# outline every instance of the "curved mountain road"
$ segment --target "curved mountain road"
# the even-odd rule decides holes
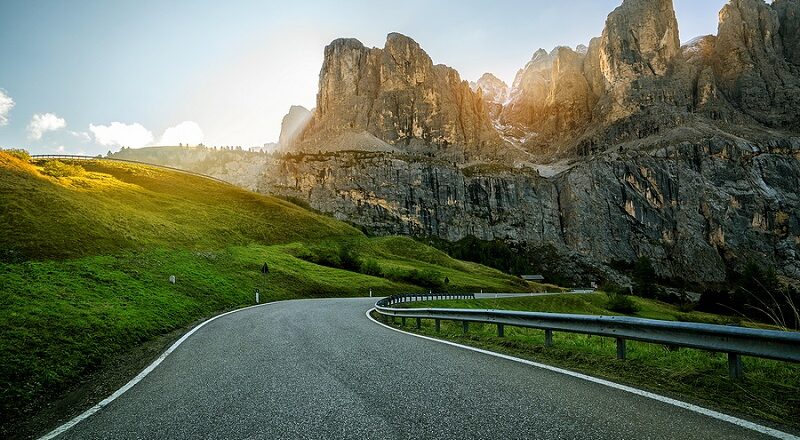
[[[192,335],[137,385],[92,416],[57,437],[61,439],[208,438],[404,438],[655,439],[764,438],[762,434],[670,405],[569,376],[403,334],[373,323],[365,315],[374,298],[285,301],[245,310],[212,321]]]

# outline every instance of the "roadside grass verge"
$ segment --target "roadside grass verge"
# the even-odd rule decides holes
[[[504,338],[497,337],[496,325],[470,323],[468,333],[463,335],[461,322],[441,321],[441,332],[436,332],[433,321],[423,320],[421,329],[416,329],[414,319],[407,321],[404,330],[511,355],[588,374],[725,411],[745,417],[800,429],[800,365],[744,356],[745,376],[743,380],[733,380],[728,376],[727,355],[686,348],[679,349],[635,341],[627,341],[627,360],[616,359],[616,344],[613,338],[558,332],[553,333],[553,346],[545,347],[544,331],[506,326]],[[605,310],[606,294],[592,294],[447,301],[436,301],[404,304],[410,307],[481,308],[606,315],[620,315]],[[693,312],[685,313],[670,305],[641,298],[633,298],[641,309],[635,316],[659,319],[690,321],[722,324],[730,321],[730,317]],[[401,328],[399,319],[391,325]]]

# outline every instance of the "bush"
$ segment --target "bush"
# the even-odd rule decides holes
[[[312,263],[324,266],[336,268],[341,268],[342,264],[337,251],[329,248],[315,248],[297,255],[299,258]]]
[[[346,270],[360,272],[361,262],[359,258],[357,253],[350,244],[343,244],[339,249],[338,256],[341,263],[341,268]]]
[[[43,167],[43,173],[53,177],[70,177],[83,175],[86,171],[79,165],[70,165],[57,160],[50,160],[45,163]]]
[[[630,296],[617,293],[609,293],[608,296],[607,308],[613,312],[625,314],[633,314],[639,311],[639,308]]]
[[[363,272],[362,267],[362,262],[357,253],[350,244],[345,244],[337,248],[319,247],[302,253],[296,256],[302,259],[319,265],[357,272]],[[374,270],[377,265],[373,260],[374,266],[369,269]]]
[[[367,275],[379,277],[383,277],[383,272],[379,264],[375,260],[371,259],[367,259],[361,263],[360,268],[360,272]]]
[[[30,155],[28,151],[23,149],[4,149],[3,152],[10,155],[27,162],[30,161]]]
[[[443,282],[440,274],[432,270],[423,270],[413,269],[406,272],[392,272],[387,274],[387,278],[397,281],[407,282],[407,283],[429,288],[434,289],[441,289],[443,285]]]

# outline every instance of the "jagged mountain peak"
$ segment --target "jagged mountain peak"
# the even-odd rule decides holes
[[[320,77],[320,87],[317,99],[317,109],[294,149],[306,151],[322,151],[360,149],[396,150],[410,152],[437,152],[461,160],[476,156],[503,155],[501,138],[493,129],[482,99],[470,87],[455,70],[443,65],[434,65],[430,57],[413,39],[398,33],[389,33],[384,48],[366,48],[359,41],[350,39],[336,40],[327,47]]]
[[[626,82],[641,75],[650,75],[657,76],[665,74],[671,62],[680,51],[680,41],[677,21],[672,0],[626,0],[609,15],[601,37],[600,52],[600,64],[602,73],[608,84],[612,85],[618,82]]]

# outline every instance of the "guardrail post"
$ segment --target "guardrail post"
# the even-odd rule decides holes
[[[406,319],[407,318],[403,317],[401,319],[401,325],[404,326],[406,325]]]
[[[462,332],[463,334],[467,334],[469,329],[469,322],[467,321],[462,321]]]
[[[416,318],[416,328],[419,329],[421,328],[421,318]]]
[[[504,337],[504,324],[497,324],[497,331],[498,337]]]
[[[553,344],[553,334],[552,330],[546,328],[545,333],[545,346],[550,348]]]
[[[617,358],[620,359],[625,359],[626,357],[626,340],[623,338],[616,338]]]
[[[741,357],[738,353],[728,353],[728,359],[729,373],[731,378],[735,380],[740,380],[743,376],[743,368],[742,364]]]
[[[435,328],[436,332],[440,332],[440,319],[435,319]]]

